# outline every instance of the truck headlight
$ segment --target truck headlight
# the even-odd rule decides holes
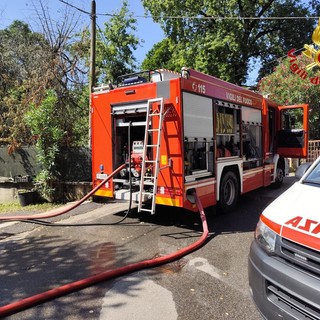
[[[264,249],[270,254],[274,253],[275,249],[275,245],[276,239],[277,234],[263,223],[260,219],[259,221],[256,228],[255,234],[255,238],[259,245]]]

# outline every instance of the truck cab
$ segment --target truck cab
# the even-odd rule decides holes
[[[320,207],[318,202],[320,195],[320,157],[309,168],[301,179],[268,206],[261,214],[255,233],[255,237],[250,249],[248,270],[250,291],[257,306],[264,319],[320,319]]]

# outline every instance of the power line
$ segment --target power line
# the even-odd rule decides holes
[[[184,20],[182,19],[199,20],[255,20],[303,20],[316,19],[320,19],[320,16],[297,16],[267,17],[256,17],[250,16],[252,17],[236,16],[197,16],[188,16],[180,15],[176,16],[164,15],[159,16],[143,15],[133,15],[130,17],[134,18],[155,19],[165,19],[172,20],[179,19]],[[58,0],[61,2],[81,12],[86,14],[91,15],[91,13],[73,5],[68,2],[64,0]],[[116,17],[120,16],[119,14],[101,13],[96,13],[96,16],[101,16]]]
[[[61,2],[67,5],[68,6],[69,6],[81,12],[86,14],[91,15],[91,12],[86,11],[69,3],[63,0],[58,0]]]
[[[286,58],[287,56],[288,58],[288,54],[287,54],[285,55],[284,55],[280,57],[270,61],[266,62],[265,65],[272,64],[270,63],[278,62]],[[298,53],[303,50],[304,50],[304,47],[297,49],[293,52],[291,53],[293,54]]]
[[[187,19],[210,20],[281,20],[297,20],[320,19],[320,17],[316,16],[306,17],[301,16],[295,17],[290,16],[278,17],[245,17],[237,16],[224,17],[216,16],[216,17],[204,15],[205,16],[155,16],[157,17],[146,15],[134,15],[130,17],[136,18],[167,19]],[[119,14],[99,13],[94,12],[94,17],[92,16],[92,12],[88,12],[69,3],[64,0],[58,0],[61,2],[81,12],[91,16],[93,18],[99,16],[103,16],[116,17],[120,16]],[[279,64],[281,60],[288,56],[286,55],[276,59],[266,62],[266,64],[271,64],[276,62]],[[103,39],[106,40],[104,35],[98,24],[95,21],[95,26],[97,27],[100,34]],[[297,53],[305,48],[301,48],[294,51]]]
[[[289,16],[279,17],[255,17],[227,16],[223,17],[219,16],[215,16],[209,17],[203,16],[168,16],[162,15],[164,16],[136,15],[132,15],[132,18],[136,18],[157,19],[165,19],[172,20],[179,19],[184,20],[182,19],[188,20],[186,19],[195,20],[249,20],[300,20],[319,19],[320,17],[318,16],[302,17],[304,16],[296,17]],[[115,17],[120,16],[117,14],[111,14],[105,13],[103,14],[99,13],[96,15],[102,16],[106,16]]]

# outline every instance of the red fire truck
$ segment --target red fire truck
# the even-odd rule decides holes
[[[219,204],[222,211],[228,211],[234,208],[239,195],[270,184],[280,185],[288,169],[286,157],[302,158],[307,156],[308,130],[308,105],[281,106],[257,93],[194,70],[183,68],[181,73],[166,70],[144,71],[119,77],[116,84],[96,88],[91,96],[92,110],[91,122],[92,150],[92,170],[93,188],[126,161],[128,166],[95,193],[96,196],[138,201],[138,211],[148,211],[154,214],[156,204],[179,207],[195,210],[191,195],[195,190],[205,207]]]

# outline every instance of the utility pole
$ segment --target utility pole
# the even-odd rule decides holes
[[[91,94],[96,83],[96,72],[95,68],[96,62],[96,13],[96,2],[97,1],[93,0],[91,2],[91,15],[90,13],[91,21],[91,34],[90,55],[90,67],[89,88],[89,92],[90,96],[89,103],[90,107],[89,114],[89,147],[91,150],[91,119],[92,107]]]

